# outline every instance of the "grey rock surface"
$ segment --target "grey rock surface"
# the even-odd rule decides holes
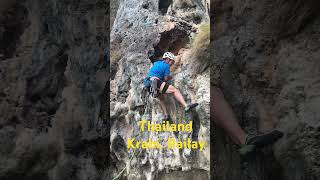
[[[110,112],[112,124],[111,131],[111,140],[112,172],[113,178],[122,170],[126,171],[120,177],[132,179],[174,179],[178,178],[182,179],[189,178],[208,179],[210,166],[210,131],[209,104],[210,98],[209,93],[210,79],[208,58],[198,59],[200,52],[208,54],[209,34],[209,29],[207,33],[208,37],[199,44],[204,44],[204,51],[196,51],[196,47],[192,42],[199,33],[201,25],[209,23],[208,4],[204,1],[169,1],[147,0],[140,1],[132,0],[124,0],[120,2],[111,32],[111,79]],[[183,109],[174,99],[171,95],[166,96],[166,102],[170,110],[174,123],[181,123],[186,124],[193,120],[194,133],[150,132],[140,131],[138,122],[142,119],[150,120],[154,123],[161,123],[163,115],[159,105],[159,99],[149,97],[145,102],[142,94],[143,80],[152,64],[164,51],[170,51],[179,56],[171,71],[174,76],[174,84],[182,93],[188,102],[196,101],[200,104],[194,112],[184,117]],[[186,149],[181,150],[175,149],[139,149],[135,150],[127,148],[127,139],[135,137],[140,140],[159,139],[164,147],[169,137],[182,140],[188,137],[207,142],[206,148],[202,151]]]
[[[106,151],[108,135],[103,130],[102,109],[109,109],[102,101],[108,76],[105,63],[99,60],[99,49],[105,48],[109,45],[108,34],[109,19],[107,15],[108,1],[95,0],[91,1],[75,1],[55,0],[43,1],[39,0],[33,1],[10,1],[0,0],[0,7],[0,105],[0,179],[6,180],[23,179],[61,180],[66,179],[94,179],[103,178],[106,167],[107,156]]]
[[[215,170],[214,178],[220,180],[247,179],[264,180],[274,179],[297,180],[309,180],[320,179],[320,166],[318,162],[320,155],[319,127],[320,123],[319,119],[320,115],[319,110],[320,97],[319,80],[320,75],[319,50],[320,45],[319,36],[320,17],[319,12],[319,3],[315,1],[271,1],[267,0],[259,1],[252,1],[214,0],[212,4],[212,39],[211,50],[213,54],[212,79],[215,85],[220,86],[228,100],[232,105],[238,116],[241,124],[247,132],[254,134],[276,128],[284,132],[285,136],[275,144],[272,149],[267,149],[248,159],[241,158],[233,144],[219,128],[215,129],[214,139],[215,143],[214,154]]]

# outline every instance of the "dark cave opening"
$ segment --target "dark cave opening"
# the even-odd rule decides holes
[[[166,14],[170,5],[172,4],[172,0],[160,0],[159,3],[159,10],[162,15]]]
[[[27,17],[28,17],[28,13],[27,8],[19,4],[15,4],[12,8],[9,9],[1,15],[0,20],[0,59],[4,60],[13,57],[14,54],[16,50],[17,44],[21,35],[23,34],[25,28],[28,24]]]
[[[190,34],[189,28],[182,27],[180,26],[175,27],[175,28],[165,32],[161,33],[161,37],[159,43],[155,46],[154,47],[154,52],[150,54],[149,53],[149,58],[153,64],[156,60],[162,57],[163,53],[169,51],[176,55],[177,55],[181,48],[186,47],[190,40],[189,36]]]

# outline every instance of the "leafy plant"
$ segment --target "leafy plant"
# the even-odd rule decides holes
[[[196,73],[200,73],[204,71],[209,67],[210,63],[210,55],[209,51],[210,39],[210,24],[202,24],[199,28],[198,33],[194,38],[192,45],[193,49],[192,53],[195,60],[197,60],[196,66],[194,66],[194,69]]]

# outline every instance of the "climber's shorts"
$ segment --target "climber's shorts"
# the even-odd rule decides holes
[[[165,83],[165,84],[161,92],[161,94],[165,94],[167,90],[170,85],[170,83],[168,82],[162,82]],[[161,84],[160,85],[161,87]],[[159,88],[160,88],[160,87],[159,86]]]
[[[150,88],[151,86],[151,82],[150,77],[146,77],[148,78],[145,78],[143,84],[144,82],[144,86],[147,88]],[[159,90],[162,83],[162,81],[158,79],[156,79],[157,83],[157,87]]]
[[[157,88],[161,94],[162,94],[166,93],[167,90],[170,85],[170,84],[169,82],[165,82],[158,79],[156,79],[157,83]],[[149,77],[144,79],[144,83],[145,87],[149,90],[150,93],[151,81]],[[160,92],[160,88],[163,82],[164,83],[165,83],[163,90]]]

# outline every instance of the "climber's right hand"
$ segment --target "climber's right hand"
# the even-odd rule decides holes
[[[165,76],[164,79],[164,81],[168,81],[174,78],[171,76]]]

